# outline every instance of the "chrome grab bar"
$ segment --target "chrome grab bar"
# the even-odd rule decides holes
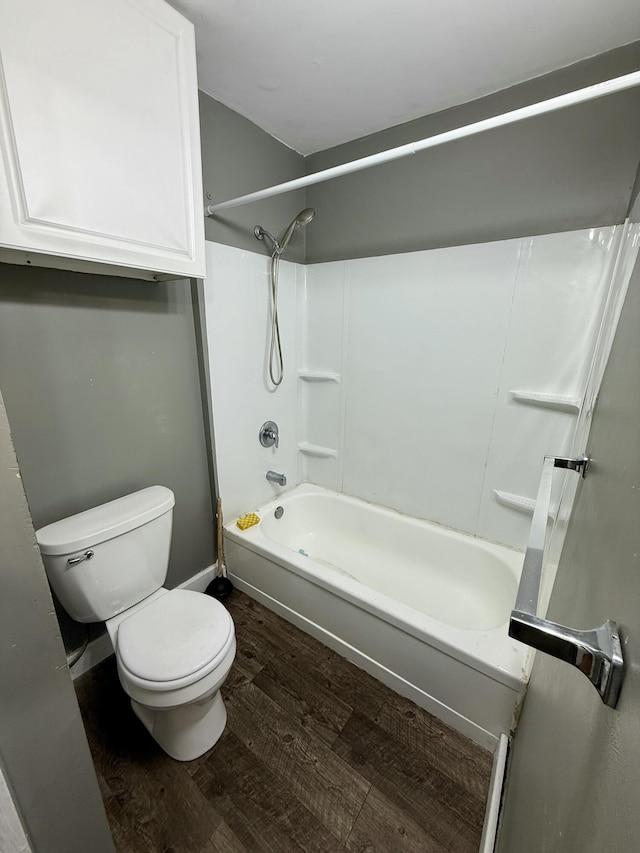
[[[599,628],[588,630],[576,630],[536,616],[538,605],[553,474],[555,468],[563,468],[580,472],[585,478],[590,460],[585,456],[575,459],[546,456],[544,462],[523,568],[514,609],[511,613],[509,625],[509,636],[543,652],[574,665],[587,676],[599,693],[603,702],[610,707],[616,707],[623,679],[623,658],[617,623],[607,619]]]

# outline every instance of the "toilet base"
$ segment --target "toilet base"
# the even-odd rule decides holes
[[[210,750],[221,736],[226,724],[227,712],[219,690],[212,696],[205,700],[170,709],[154,709],[146,707],[131,699],[131,705],[134,712],[163,750],[171,757],[179,761],[191,761]]]

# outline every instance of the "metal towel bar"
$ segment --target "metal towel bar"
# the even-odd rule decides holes
[[[586,675],[595,687],[606,705],[615,709],[623,680],[623,658],[617,623],[607,619],[599,628],[588,630],[575,630],[537,616],[537,612],[546,536],[553,473],[555,468],[571,469],[586,476],[589,461],[586,456],[575,459],[547,456],[544,462],[522,573],[514,609],[511,613],[508,635],[532,647],[573,665]]]

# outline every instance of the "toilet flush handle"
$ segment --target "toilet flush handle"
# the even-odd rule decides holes
[[[74,557],[67,560],[68,565],[75,565],[86,560],[89,560],[93,558],[95,552],[92,550],[86,550],[82,556]]]

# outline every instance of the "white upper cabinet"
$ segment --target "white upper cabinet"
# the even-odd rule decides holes
[[[0,0],[0,260],[149,278],[205,277],[204,228],[195,46],[193,25],[162,0]]]

